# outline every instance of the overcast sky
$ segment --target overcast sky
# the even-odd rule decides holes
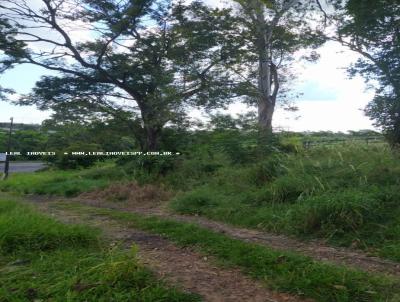
[[[371,121],[363,114],[362,109],[373,97],[373,91],[366,91],[366,86],[361,78],[348,79],[345,68],[359,57],[356,54],[333,42],[329,42],[320,49],[321,59],[316,63],[309,63],[297,66],[298,78],[294,86],[295,91],[304,94],[295,102],[300,111],[293,113],[286,112],[278,108],[273,123],[275,127],[282,127],[288,130],[297,131],[313,131],[322,130],[341,131],[367,129],[373,129]],[[19,94],[28,93],[39,78],[48,72],[40,67],[28,65],[21,65],[0,76],[0,86],[12,88]],[[0,122],[7,122],[12,115],[16,123],[39,123],[48,118],[50,113],[39,111],[33,107],[24,107],[16,106],[0,101]],[[246,109],[246,105],[231,105],[230,113],[242,113]]]

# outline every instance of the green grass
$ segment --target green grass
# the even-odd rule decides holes
[[[0,301],[4,302],[39,301],[105,301],[166,301],[199,301],[199,297],[189,294],[183,293],[173,288],[169,288],[155,278],[152,273],[141,265],[136,256],[137,251],[135,246],[128,252],[117,247],[107,247],[99,237],[99,232],[86,226],[67,225],[59,223],[53,219],[38,213],[30,207],[13,201],[0,200]]]
[[[49,251],[71,246],[88,247],[96,243],[97,240],[96,231],[83,226],[75,225],[68,226],[61,224],[49,217],[41,215],[28,207],[19,205],[15,202],[0,201],[0,253],[5,254],[18,254],[29,251]]]
[[[206,255],[214,256],[221,264],[231,266],[238,266],[253,277],[266,282],[268,286],[274,289],[313,298],[317,301],[329,302],[360,301],[398,301],[400,297],[399,280],[379,275],[372,275],[358,271],[314,261],[307,257],[292,253],[276,251],[260,245],[244,242],[203,228],[192,224],[162,219],[154,217],[145,217],[130,213],[106,209],[101,209],[74,204],[63,203],[57,206],[82,213],[104,215],[122,221],[133,227],[161,235],[182,246],[188,246],[196,248]]]
[[[238,166],[226,165],[208,177],[207,182],[180,193],[171,203],[171,208],[179,213],[203,215],[213,219],[237,225],[293,235],[304,238],[325,238],[333,244],[348,246],[355,244],[373,254],[400,261],[400,194],[400,158],[383,146],[349,145],[348,146],[316,147],[309,150],[290,154],[281,153],[256,162]]]
[[[112,181],[120,181],[128,178],[128,176],[121,170],[108,163],[105,165],[99,165],[89,169],[83,170],[68,170],[64,171],[60,170],[51,170],[39,172],[31,174],[27,173],[13,174],[6,181],[0,182],[0,191],[11,191],[25,194],[56,195],[71,197],[81,193],[108,186]]]

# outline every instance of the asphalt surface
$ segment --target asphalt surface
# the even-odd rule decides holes
[[[46,165],[46,164],[42,162],[10,162],[9,169],[9,173],[29,173],[37,171],[47,166]],[[0,162],[0,172],[1,174],[4,170],[4,162]]]

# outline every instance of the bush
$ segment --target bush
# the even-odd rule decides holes
[[[218,196],[215,195],[213,191],[206,187],[203,187],[199,189],[179,196],[172,201],[171,206],[177,211],[181,213],[188,214],[202,214],[206,212],[210,208],[217,204]]]
[[[390,201],[396,200],[393,197],[377,190],[365,192],[356,190],[347,190],[342,192],[331,192],[308,198],[298,203],[289,210],[287,214],[287,224],[294,232],[306,235],[315,234],[327,237],[349,235],[349,233],[356,235],[364,228],[379,223],[383,223],[386,216],[390,213],[390,209],[393,205]]]
[[[283,176],[275,180],[271,185],[271,190],[273,193],[273,200],[276,202],[294,202],[311,195],[318,191],[323,191],[326,189],[319,179],[306,174],[301,176],[291,174]]]
[[[89,167],[93,165],[101,159],[98,156],[82,155],[81,156],[71,155],[71,152],[90,152],[101,151],[101,147],[97,144],[83,143],[76,143],[63,150],[60,151],[58,156],[54,157],[49,157],[49,162],[55,166],[60,169],[70,169],[85,168]],[[64,154],[64,152],[69,154]]]
[[[269,187],[263,187],[257,190],[250,190],[243,193],[240,197],[242,202],[248,204],[255,206],[260,206],[268,204],[274,201],[274,195],[272,191],[271,191]]]
[[[251,135],[243,135],[240,131],[236,130],[226,130],[224,131],[216,131],[214,135],[211,138],[211,142],[214,146],[215,151],[220,152],[224,154],[230,159],[231,163],[236,164],[241,164],[248,163],[254,161],[257,156],[257,149],[255,148],[254,139]]]
[[[117,163],[126,174],[129,175],[138,182],[142,184],[152,182],[167,174],[172,172],[175,168],[178,160],[176,157],[170,156],[139,156],[132,159],[126,160],[119,160]]]
[[[282,164],[280,157],[275,155],[270,157],[266,160],[259,163],[254,164],[249,172],[249,181],[257,185],[257,186],[261,186],[268,182],[270,182],[274,179],[281,175],[283,175],[287,172],[287,168]]]

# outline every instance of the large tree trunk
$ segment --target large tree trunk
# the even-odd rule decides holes
[[[141,145],[142,151],[157,151],[159,147],[159,142],[160,142],[163,125],[159,119],[159,116],[154,112],[154,108],[150,103],[150,105],[143,101],[137,101],[141,114],[142,125],[142,129],[141,133],[142,137],[141,141],[142,143]]]
[[[268,139],[272,133],[272,122],[275,106],[276,95],[278,87],[277,76],[276,69],[272,63],[271,52],[272,44],[271,46],[272,29],[268,27],[267,21],[265,19],[263,4],[259,1],[255,1],[257,5],[256,10],[256,27],[258,39],[257,42],[257,47],[259,59],[259,71],[258,88],[259,92],[258,105],[258,120],[260,135],[261,138]],[[274,90],[272,85],[274,82]]]
[[[258,121],[260,130],[267,133],[272,131],[272,119],[275,105],[271,95],[271,79],[270,64],[268,56],[265,54],[265,50],[260,49],[259,54],[260,54],[259,67],[259,82],[258,87],[259,91],[258,106]]]
[[[161,134],[161,128],[156,126],[146,125],[145,124],[146,141],[145,148],[146,150],[144,151],[157,151],[159,147],[159,142]]]
[[[272,120],[274,112],[275,107],[274,102],[272,102],[271,98],[268,98],[260,97],[258,104],[258,120],[260,131],[267,134],[272,132]]]

